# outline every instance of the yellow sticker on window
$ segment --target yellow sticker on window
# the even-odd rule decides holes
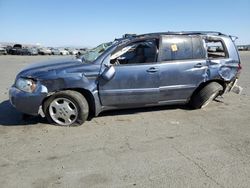
[[[172,51],[174,52],[178,50],[177,45],[176,44],[172,44],[171,47]]]

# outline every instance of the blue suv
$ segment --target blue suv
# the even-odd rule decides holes
[[[176,104],[188,104],[195,109],[203,108],[219,95],[222,95],[236,87],[236,83],[240,72],[241,67],[239,55],[233,37],[217,32],[166,32],[164,33],[154,33],[139,35],[127,35],[112,42],[102,44],[92,49],[87,51],[80,57],[73,59],[68,59],[31,65],[20,72],[17,76],[14,84],[9,91],[10,100],[13,106],[25,114],[36,115],[40,115],[47,118],[51,123],[63,126],[74,126],[83,124],[89,116],[96,116],[101,112],[106,110],[128,108],[154,106]]]

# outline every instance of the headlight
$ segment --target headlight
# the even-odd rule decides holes
[[[36,84],[34,80],[26,78],[19,78],[16,82],[16,87],[19,89],[23,91],[32,93],[36,88]]]

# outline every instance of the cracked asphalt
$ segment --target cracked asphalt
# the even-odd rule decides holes
[[[61,127],[49,125],[44,119],[37,117],[23,119],[21,114],[11,107],[8,100],[8,90],[14,81],[15,76],[20,69],[34,61],[56,58],[51,56],[39,56],[35,57],[21,56],[0,56],[1,73],[0,79],[0,187],[28,187],[138,187],[249,187],[250,181],[250,52],[240,52],[243,69],[239,83],[244,89],[241,95],[230,93],[209,105],[207,108],[199,110],[190,110],[182,106],[159,107],[106,112],[79,127]]]

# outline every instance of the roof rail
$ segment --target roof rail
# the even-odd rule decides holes
[[[214,31],[182,31],[184,32],[180,32],[180,34],[208,34],[221,35],[225,35],[220,32]]]
[[[143,34],[139,35],[135,35],[134,37],[137,36],[142,37],[140,36],[155,35],[204,35],[208,34],[217,35],[226,35],[220,32],[214,31],[181,31],[177,32],[169,31],[168,32],[164,32],[152,33]]]

